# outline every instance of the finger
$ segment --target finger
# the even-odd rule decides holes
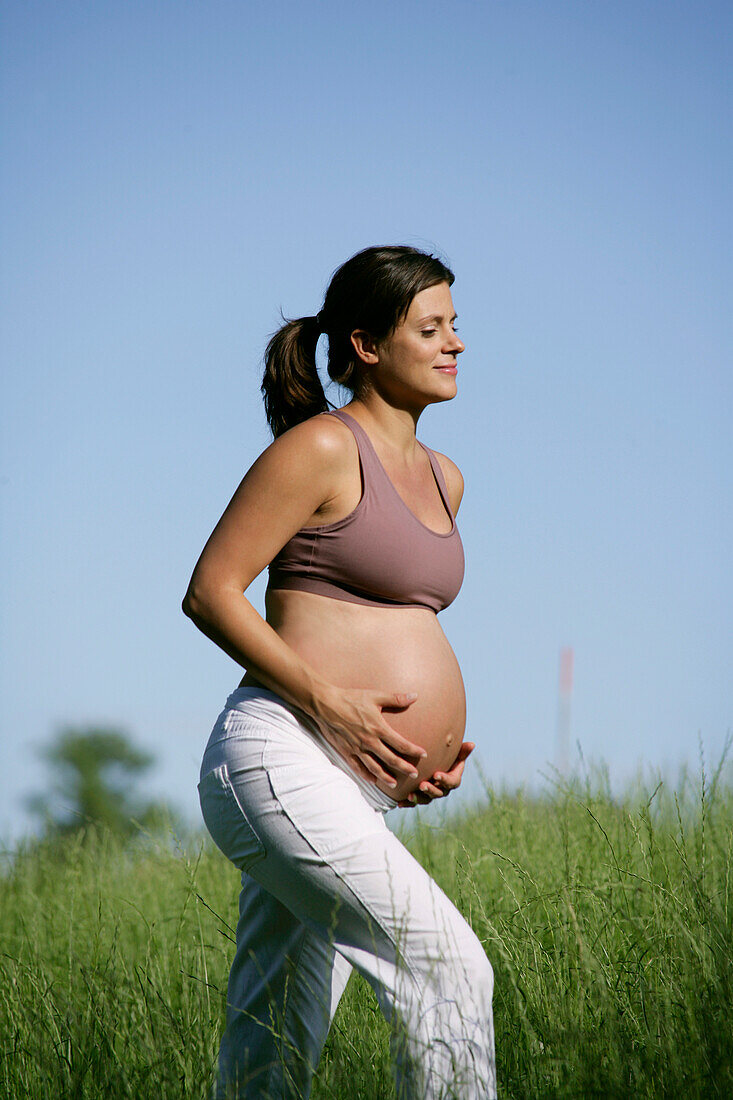
[[[460,760],[465,761],[475,748],[475,743],[469,742],[463,742],[459,750],[457,759]]]
[[[445,793],[441,788],[430,781],[423,781],[419,787],[419,792],[427,796],[431,800],[444,797]]]
[[[358,757],[354,755],[349,758],[349,762],[355,771],[363,778],[371,783],[375,783],[375,776],[369,771]]]
[[[382,719],[382,738],[385,743],[402,755],[415,757],[421,759],[428,755],[424,747],[416,743],[410,741],[397,731],[384,719]]]
[[[398,711],[403,711],[417,699],[417,693],[413,692],[408,693],[402,692],[400,693],[391,693],[387,695],[376,696],[376,702],[382,712],[391,713]],[[385,722],[392,738],[392,742],[401,752],[421,756],[426,755],[424,748],[406,739]]]
[[[447,790],[456,790],[460,785],[465,767],[465,761],[461,761],[452,768],[450,772],[446,773],[437,773],[432,777],[432,781],[439,784]]]
[[[468,742],[464,742],[461,747],[454,763],[450,769],[446,772],[436,772],[432,778],[445,784],[453,789],[460,784],[467,758],[475,748],[475,744]]]
[[[433,800],[430,796],[423,793],[419,790],[417,790],[408,795],[408,798],[412,800],[413,805],[422,805],[422,806],[430,804]]]
[[[464,742],[461,746],[455,762],[448,772],[435,772],[428,782],[442,789],[443,796],[458,788],[461,782],[467,758],[475,748],[474,743]]]
[[[380,742],[370,747],[365,746],[365,751],[377,757],[380,763],[409,778],[417,778],[418,772],[414,762],[407,760],[393,752],[384,742]]]
[[[365,731],[357,744],[351,746],[351,758],[355,759],[359,758],[369,770],[369,774],[394,786],[396,782],[393,775],[385,768],[390,768],[406,777],[417,778],[418,773],[414,762],[405,759],[394,752],[381,738],[381,731],[376,731],[369,733]],[[327,740],[332,744],[341,755],[345,755],[341,744],[330,727],[324,726],[322,731]],[[386,729],[393,738],[404,741],[392,728],[387,726]],[[424,750],[420,750],[412,754],[416,756],[425,755]]]
[[[447,773],[437,773],[432,777],[432,781],[439,784],[444,787],[452,790],[457,788],[460,785],[465,767],[465,761],[462,761],[457,764]]]
[[[448,775],[457,765],[464,763],[475,748],[474,744],[470,742],[463,742],[460,747],[453,765],[448,771]]]
[[[361,750],[374,756],[385,766],[410,778],[416,778],[418,774],[416,762],[426,755],[425,750],[418,746],[413,745],[395,732],[392,728],[385,724],[383,734],[381,730],[365,731],[362,737],[360,746]],[[396,748],[391,744],[395,741],[399,743]],[[402,750],[401,745],[409,746]]]
[[[373,779],[382,781],[390,787],[397,787],[397,781],[392,774],[382,767],[379,761],[366,750],[357,758],[368,771]]]
[[[377,695],[377,701],[379,706],[384,709],[393,710],[404,710],[414,702],[418,696],[416,692],[400,692],[396,693],[389,693],[382,695]]]

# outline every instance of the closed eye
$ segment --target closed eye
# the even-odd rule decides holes
[[[422,336],[430,336],[435,334],[436,330],[435,327],[431,329],[421,330]],[[457,326],[452,326],[452,330],[455,334],[459,331]]]

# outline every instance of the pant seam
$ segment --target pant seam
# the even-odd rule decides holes
[[[323,862],[343,885],[358,901],[371,919],[385,936],[395,952],[395,956],[403,959],[412,981],[420,990],[421,986],[419,979],[407,957],[401,954],[397,943],[389,930],[383,926],[381,919],[375,914],[370,905],[355,886],[351,884],[333,864],[328,855],[318,850],[295,820],[275,790],[270,779],[270,786],[274,798],[283,811],[294,828],[309,847]],[[263,764],[269,777],[267,745],[263,752]]]
[[[298,783],[297,771],[286,779],[284,771],[281,790],[280,770],[289,760],[280,750],[290,747],[274,733],[280,723],[273,723],[273,740],[260,728],[259,715],[252,727],[258,732],[256,758],[260,775],[252,789],[258,800],[252,803],[255,819],[264,806],[271,813],[285,862],[275,859],[272,882],[275,888],[291,857],[301,864],[297,874],[313,871],[312,886],[320,882],[335,904],[330,921],[316,919],[316,928],[307,929],[290,958],[291,980],[286,979],[282,1009],[282,1034],[264,1083],[268,1092],[300,1080],[297,1056],[302,1044],[298,1041],[302,994],[308,995],[308,976],[299,975],[310,943],[334,947],[342,921],[361,926],[356,943],[365,958],[357,966],[374,986],[384,1010],[389,1006],[404,1019],[418,1051],[425,1036],[426,1014],[437,1013],[427,1026],[446,1041],[454,1032],[467,1040],[466,1070],[476,1072],[473,1035],[477,1025],[483,1035],[483,1001],[469,996],[471,1010],[467,1021],[440,1008],[443,999],[447,1007],[464,1005],[450,980],[445,987],[440,973],[432,970],[446,951],[460,962],[470,925],[402,842],[388,830],[381,814],[351,780],[354,802],[348,802],[345,789],[333,787],[335,817],[326,815],[322,824],[310,811],[319,809],[318,784],[305,790]],[[293,918],[299,909],[298,894],[287,888],[283,895],[291,900]],[[413,922],[414,912],[427,907],[429,920]],[[442,1079],[442,1056],[434,1068],[436,1088]],[[269,892],[253,868],[252,877],[263,891]],[[242,767],[251,756],[242,752]],[[289,1032],[291,1019],[296,1026],[292,1036]],[[279,955],[285,961],[284,943]],[[353,805],[351,825],[348,807]],[[490,1005],[487,1026],[491,1029]],[[425,1062],[425,1072],[433,1072]]]

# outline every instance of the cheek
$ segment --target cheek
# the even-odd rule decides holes
[[[432,340],[424,339],[414,343],[411,348],[411,354],[414,361],[422,363],[432,360],[436,354],[436,343]]]

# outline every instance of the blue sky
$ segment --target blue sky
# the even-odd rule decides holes
[[[2,509],[0,839],[11,840],[31,827],[23,800],[48,782],[37,752],[65,723],[118,725],[158,757],[146,786],[195,819],[198,762],[212,722],[240,672],[180,614],[180,602],[199,551],[241,476],[268,441],[259,388],[262,352],[280,317],[316,313],[332,270],[369,244],[407,242],[442,253],[456,273],[453,295],[464,342],[457,399],[425,412],[418,435],[460,463],[467,485],[459,520],[468,559],[463,593],[440,618],[465,672],[471,736],[484,772],[496,782],[541,784],[555,758],[558,654],[568,644],[576,652],[571,737],[620,784],[639,768],[672,770],[697,758],[699,736],[710,764],[733,726],[733,496],[731,330],[730,6],[671,2],[304,3],[16,2],[3,5],[2,335],[7,372],[3,383],[0,497]],[[264,578],[248,594],[261,608]]]

